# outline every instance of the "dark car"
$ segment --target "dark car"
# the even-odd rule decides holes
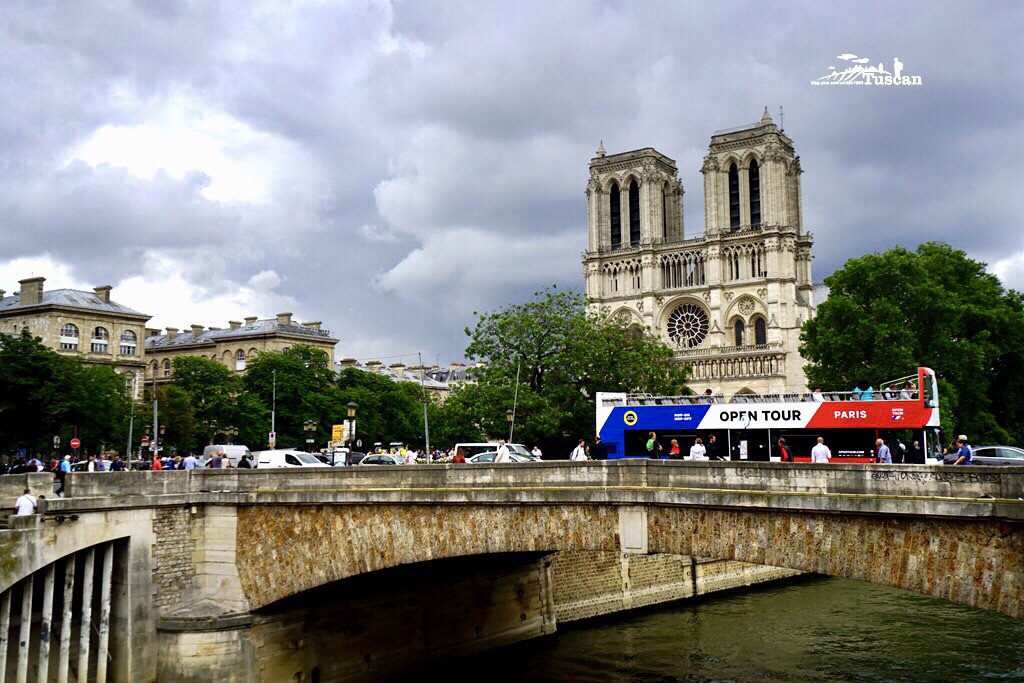
[[[1024,466],[1024,450],[1016,447],[1006,446],[981,446],[972,448],[972,461],[974,465],[997,466]],[[943,463],[950,465],[956,462],[959,457],[957,453],[944,455]]]

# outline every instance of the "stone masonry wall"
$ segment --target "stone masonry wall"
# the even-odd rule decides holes
[[[155,542],[153,546],[153,583],[155,592],[154,605],[163,610],[179,604],[183,592],[191,585],[195,577],[194,546],[192,531],[192,516],[188,507],[170,507],[155,509],[154,522]]]

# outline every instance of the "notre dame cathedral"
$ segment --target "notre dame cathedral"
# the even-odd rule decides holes
[[[608,155],[602,144],[590,165],[590,178],[586,190],[588,205],[588,248],[583,257],[586,293],[594,306],[625,321],[647,327],[676,349],[678,360],[692,367],[691,386],[699,392],[708,387],[718,394],[806,392],[806,382],[798,349],[801,326],[814,312],[811,266],[813,238],[803,230],[800,183],[801,166],[790,138],[777,127],[766,110],[758,123],[714,132],[703,165],[705,218],[703,235],[687,239],[683,227],[683,191],[675,161],[650,148]]]

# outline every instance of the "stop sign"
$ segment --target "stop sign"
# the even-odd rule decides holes
[[[72,449],[76,449],[77,450],[80,446],[80,440],[77,438],[72,438],[69,444]]]

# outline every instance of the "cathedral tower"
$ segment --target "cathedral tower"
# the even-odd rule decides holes
[[[607,156],[602,144],[591,164],[588,186],[588,249],[583,258],[586,292],[594,306],[627,322],[649,328],[676,349],[679,360],[693,367],[693,387],[710,387],[717,393],[775,393],[804,391],[806,384],[798,351],[800,327],[812,315],[811,236],[803,230],[800,185],[801,168],[791,140],[774,124],[766,109],[759,123],[714,132],[704,162],[705,234],[686,240],[683,228],[683,190],[674,161],[651,148]]]

